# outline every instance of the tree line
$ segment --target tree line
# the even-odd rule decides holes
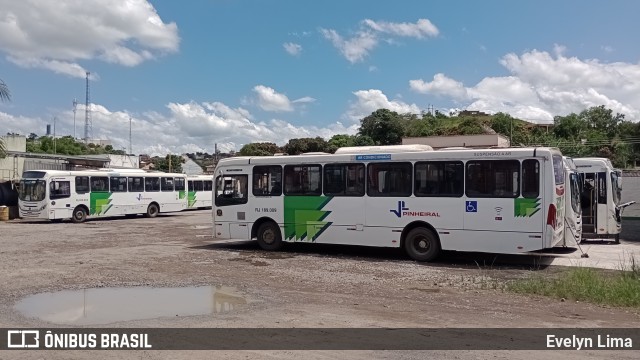
[[[547,146],[558,147],[564,155],[575,157],[584,157],[593,156],[610,158],[616,167],[625,168],[633,166],[640,158],[640,123],[624,120],[624,114],[616,113],[604,106],[595,106],[578,113],[574,113],[564,116],[556,116],[553,123],[548,126],[541,126],[513,117],[509,114],[448,116],[441,112],[416,114],[402,114],[386,109],[379,109],[362,119],[358,131],[355,135],[341,134],[335,135],[328,140],[319,137],[290,139],[284,146],[279,146],[274,143],[264,142],[246,144],[238,151],[241,156],[268,156],[278,153],[293,155],[309,152],[321,152],[334,153],[339,147],[373,145],[401,145],[403,137],[443,136],[459,135],[500,134],[510,139],[512,146]]]

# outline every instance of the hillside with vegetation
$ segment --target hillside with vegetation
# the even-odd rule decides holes
[[[493,115],[467,116],[448,116],[440,112],[417,114],[401,114],[385,109],[379,109],[362,119],[358,133],[354,135],[338,134],[327,140],[320,137],[291,139],[282,148],[273,143],[253,143],[245,145],[239,152],[240,155],[263,156],[284,153],[292,155],[307,152],[326,152],[333,153],[338,147],[369,145],[388,145],[401,144],[403,137],[438,136],[483,134],[499,134],[511,139],[513,146],[549,146],[558,147],[566,155],[574,157],[598,156],[610,158],[615,166],[622,168],[632,167],[640,158],[640,124],[624,120],[624,114],[614,113],[602,105],[584,110],[578,114],[574,113],[564,116],[556,116],[551,126],[541,126],[515,118],[508,114],[500,113]]]

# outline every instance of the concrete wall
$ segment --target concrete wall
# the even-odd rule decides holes
[[[24,166],[24,158],[20,157],[16,158],[9,156],[3,159],[0,159],[0,182],[15,180],[20,178],[22,174]],[[26,151],[26,137],[21,135],[8,135],[0,137],[4,143],[5,147],[7,151],[18,151],[22,152]]]

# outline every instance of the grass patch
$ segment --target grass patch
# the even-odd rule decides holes
[[[506,286],[508,290],[523,294],[534,294],[580,301],[626,307],[640,307],[640,264],[631,256],[628,262],[623,263],[620,269],[612,273],[597,269],[580,267],[570,269],[555,278],[550,278],[539,276],[528,279],[513,281]]]

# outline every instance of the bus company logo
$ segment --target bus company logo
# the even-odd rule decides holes
[[[7,330],[7,348],[39,348],[40,345],[39,340],[39,335],[40,335],[38,330]]]
[[[502,219],[501,213],[502,209],[502,207],[495,207],[496,214],[495,219],[497,221],[501,221]]]
[[[136,198],[139,202],[140,201],[142,200],[142,195],[140,192]]]
[[[424,217],[440,217],[439,213],[435,212],[425,211],[410,211],[409,207],[406,206],[406,202],[400,200],[397,204],[397,208],[389,210],[391,212],[395,214],[399,219],[403,216]]]

